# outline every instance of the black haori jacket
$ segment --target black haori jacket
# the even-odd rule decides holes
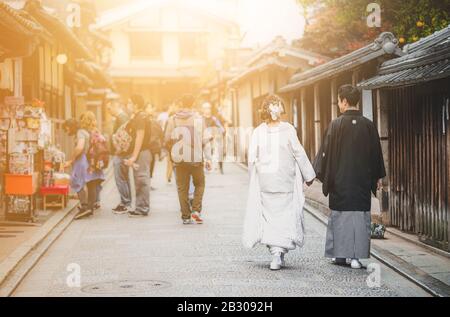
[[[358,111],[348,111],[331,123],[326,133],[320,150],[314,162],[314,168],[318,178],[323,184],[323,192],[325,196],[329,196],[329,206],[331,210],[340,211],[358,211],[362,212],[371,210],[371,192],[376,193],[378,180],[386,176],[379,135],[375,125]]]

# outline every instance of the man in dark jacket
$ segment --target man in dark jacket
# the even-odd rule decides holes
[[[339,106],[342,116],[332,122],[328,129],[314,165],[318,179],[323,182],[323,193],[329,197],[329,206],[332,211],[328,224],[325,256],[332,259],[337,264],[345,264],[347,259],[352,259],[351,266],[356,269],[362,268],[359,259],[366,259],[370,257],[371,222],[371,193],[376,194],[377,189],[381,188],[381,181],[386,175],[378,131],[372,121],[365,118],[357,108],[361,95],[357,88],[346,84],[339,89]]]

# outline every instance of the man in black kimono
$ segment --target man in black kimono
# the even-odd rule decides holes
[[[327,231],[325,256],[332,259],[335,264],[346,265],[347,259],[351,259],[351,267],[357,269],[362,267],[359,260],[370,258],[371,220],[371,193],[376,194],[377,189],[381,189],[381,179],[386,176],[379,135],[374,123],[365,118],[357,108],[361,95],[358,89],[350,85],[344,85],[338,91],[339,107],[342,115],[330,124],[320,150],[314,163],[317,177],[323,184],[323,192],[325,196],[329,196],[329,206],[331,210]]]

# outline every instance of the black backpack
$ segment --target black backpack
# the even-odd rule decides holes
[[[144,111],[139,111],[136,115],[144,114],[145,120],[146,121],[145,128],[145,134],[149,136],[147,141],[149,145],[149,149],[153,155],[161,153],[163,133],[162,130],[157,122],[153,120],[151,115]],[[130,123],[133,123],[134,117],[127,123],[127,129],[131,134],[135,136],[135,131],[130,130]]]

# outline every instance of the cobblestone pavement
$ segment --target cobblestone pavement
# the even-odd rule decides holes
[[[119,200],[112,181],[103,190],[103,210],[89,219],[74,222],[51,248],[25,279],[15,292],[16,296],[232,296],[428,296],[425,292],[388,268],[381,264],[381,287],[369,288],[366,283],[369,273],[365,270],[355,270],[331,265],[328,260],[323,258],[325,227],[311,216],[306,214],[307,242],[305,247],[289,254],[287,258],[288,266],[281,272],[268,271],[270,256],[266,248],[262,246],[251,251],[246,250],[240,245],[241,229],[247,191],[247,173],[237,165],[225,165],[225,176],[214,173],[207,176],[207,190],[205,196],[205,224],[201,226],[185,226],[181,224],[175,185],[168,185],[163,179],[165,164],[159,163],[156,167],[156,175],[152,186],[156,188],[152,193],[152,215],[145,219],[131,219],[126,216],[113,215],[110,210]],[[80,267],[81,287],[68,287],[67,280],[71,270]]]

